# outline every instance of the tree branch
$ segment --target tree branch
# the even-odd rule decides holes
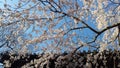
[[[7,42],[6,40],[1,46],[0,44],[0,48],[4,46]]]
[[[67,31],[64,35],[68,34],[70,31],[75,30],[87,28],[87,27],[84,26],[82,27],[73,28]]]
[[[107,30],[111,29],[115,27],[120,26],[120,23],[116,23],[118,24],[115,24],[111,26],[109,26],[102,30],[98,32],[99,35],[106,31]]]

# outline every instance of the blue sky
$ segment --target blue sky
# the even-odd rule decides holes
[[[79,30],[76,30],[74,32],[76,32],[79,35],[83,37],[79,37],[79,38],[85,42],[85,41],[88,41],[93,38],[94,33],[88,29],[86,29],[81,32]],[[34,32],[32,32],[33,27],[35,24],[29,28],[25,33],[26,34],[26,38],[30,38],[27,35],[32,32],[33,37],[37,36],[37,34],[34,33]],[[67,20],[67,21],[71,21],[70,18],[66,17],[61,22],[64,22],[59,24],[55,27],[55,29],[58,28]],[[15,7],[15,5],[17,3],[17,0],[14,0],[14,1],[9,0],[9,1],[7,0],[7,2],[6,3],[8,3],[14,7]],[[86,22],[87,22],[87,24],[88,24],[94,28],[96,28],[95,25],[91,23],[91,21],[89,21],[90,20],[90,16]],[[0,8],[3,8],[3,3],[5,3],[4,1],[6,0],[0,0]],[[39,48],[43,46],[43,47],[46,46],[45,44],[37,44],[37,46],[39,46]],[[86,50],[87,51],[88,50],[88,47],[83,47],[83,48],[81,48],[81,50]],[[76,43],[78,37],[75,37],[73,38],[73,41],[75,41]],[[32,44],[30,45],[29,49],[32,50],[33,47]],[[85,39],[85,37],[90,37],[91,38]],[[48,41],[48,43],[52,43],[52,41]],[[82,7],[82,5],[79,0],[79,2]],[[35,27],[35,29],[39,29],[39,28]],[[70,26],[68,26],[67,28],[70,28]],[[43,28],[43,29],[47,29],[47,28]],[[38,34],[42,34],[42,32]],[[69,32],[72,33],[73,31]],[[81,24],[78,24],[78,25],[81,25]],[[72,22],[74,22],[73,20]],[[36,53],[37,51],[35,51]],[[39,52],[39,49],[38,52]],[[84,36],[86,36],[84,37]],[[27,6],[26,6],[27,7]],[[25,8],[25,7],[24,7]],[[40,13],[41,14],[41,13]],[[92,21],[93,22],[93,21]],[[83,36],[82,36],[83,35]],[[3,49],[2,49],[3,50]],[[33,50],[34,51],[34,50]]]

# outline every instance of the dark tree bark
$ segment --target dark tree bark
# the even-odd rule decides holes
[[[118,41],[120,47],[120,25],[118,25],[118,31],[119,29],[118,34]]]

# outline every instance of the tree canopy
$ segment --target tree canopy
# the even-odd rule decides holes
[[[3,3],[3,5],[0,9],[0,47],[3,48],[1,47],[9,48],[12,52],[16,52],[20,54],[21,54],[34,51],[37,52],[43,51],[44,52],[55,52],[70,51],[74,50],[75,51],[80,48],[84,47],[88,47],[90,50],[95,49],[96,49],[101,52],[107,49],[112,49],[119,50],[120,48],[120,1],[118,0],[15,0],[4,0],[4,1],[0,3]]]

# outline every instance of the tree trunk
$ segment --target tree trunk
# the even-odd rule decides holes
[[[119,29],[118,34],[118,41],[120,47],[120,25],[118,25],[118,31]]]

